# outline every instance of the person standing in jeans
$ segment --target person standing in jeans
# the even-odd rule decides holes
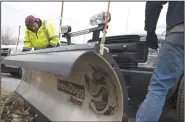
[[[161,48],[160,49],[156,64],[155,69],[151,78],[150,83],[148,87],[148,92],[145,99],[139,108],[136,115],[136,122],[155,122],[159,121],[165,102],[166,96],[168,92],[169,89],[172,88],[176,81],[183,75],[184,71],[184,1],[148,1],[150,2],[146,2],[145,17],[145,31],[147,31],[146,44],[147,42],[148,47],[157,50],[158,46],[158,41],[157,36],[155,32],[158,19],[162,8],[164,4],[168,3],[168,8],[166,20],[166,37]]]

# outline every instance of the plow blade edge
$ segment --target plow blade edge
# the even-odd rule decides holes
[[[23,73],[22,79],[20,85],[16,88],[16,93],[20,95],[22,98],[33,106],[49,120],[52,121],[115,121],[121,121],[123,114],[123,96],[122,89],[119,78],[112,65],[103,57],[96,53],[96,44],[86,44],[82,45],[74,45],[59,47],[55,49],[45,49],[41,51],[36,51],[25,53],[21,53],[17,55],[6,57],[3,63],[6,64],[22,67]],[[105,54],[107,58],[113,60],[105,50]]]

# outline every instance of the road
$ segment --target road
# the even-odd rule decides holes
[[[16,87],[19,85],[20,81],[20,79],[18,78],[12,77],[10,74],[6,73],[8,74],[2,73],[1,74],[1,87],[3,88],[7,88],[8,90],[15,91]]]
[[[16,88],[19,84],[20,83],[20,79],[18,78],[12,77],[11,75],[7,74],[1,73],[1,87],[6,88],[12,91],[15,91]],[[164,108],[162,118],[161,116],[160,122],[177,122],[176,119],[175,114],[175,110],[171,109],[172,108],[166,105]],[[130,122],[134,122],[133,119],[134,118],[129,118]]]

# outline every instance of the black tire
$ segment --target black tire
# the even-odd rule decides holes
[[[22,78],[22,68],[19,68],[19,77]]]
[[[183,76],[180,81],[180,84],[178,89],[177,102],[176,112],[177,118],[177,122],[184,122],[184,76]]]
[[[10,72],[11,75],[17,77],[21,78],[22,76],[22,68],[19,68],[19,72]]]
[[[15,72],[10,72],[11,75],[17,77],[19,77],[19,73]]]

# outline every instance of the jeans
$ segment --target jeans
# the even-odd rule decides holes
[[[145,99],[139,108],[136,115],[136,122],[158,122],[162,112],[166,97],[167,94],[169,89],[172,88],[176,81],[183,75],[184,71],[184,33],[182,32],[176,33],[178,32],[174,33],[171,33],[167,35],[165,40],[163,43],[161,48],[159,52],[158,58],[156,62],[156,66],[150,81],[150,83],[148,87],[148,92]]]

